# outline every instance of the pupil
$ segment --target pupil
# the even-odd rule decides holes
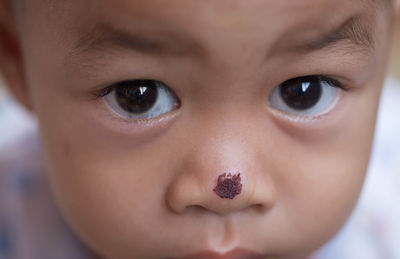
[[[280,86],[280,91],[283,101],[290,107],[297,110],[305,110],[310,108],[316,105],[320,99],[322,90],[319,80],[303,80],[300,82],[289,82],[291,81],[285,83]]]
[[[147,111],[154,106],[157,98],[158,94],[157,88],[154,82],[149,80],[141,80],[137,81],[124,82],[116,87],[116,98],[118,103],[121,108],[128,112],[133,113],[143,113]]]

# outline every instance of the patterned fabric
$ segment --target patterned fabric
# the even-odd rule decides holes
[[[0,145],[0,259],[85,259],[94,258],[84,247],[63,220],[56,207],[43,173],[43,161],[40,155],[40,147],[35,120],[8,98],[0,95],[0,120],[1,124]],[[395,259],[400,258],[400,247],[398,243],[400,239],[400,204],[396,201],[400,193],[400,119],[398,112],[400,108],[400,83],[388,79],[383,96],[371,162],[366,183],[359,202],[352,216],[336,237],[313,255],[311,259],[353,259],[357,258],[370,259]]]

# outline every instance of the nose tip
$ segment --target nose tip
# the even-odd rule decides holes
[[[221,215],[225,215],[246,210],[253,210],[259,213],[264,213],[274,205],[275,199],[275,192],[270,181],[259,179],[251,181],[242,173],[223,173],[216,176],[209,181],[203,181],[195,176],[189,174],[178,176],[170,185],[167,191],[166,198],[167,205],[174,213],[183,214],[191,209],[195,208]]]
[[[242,187],[240,173],[233,175],[224,173],[218,176],[217,184],[215,188],[213,190],[218,196],[224,199],[233,199],[233,198],[241,193]]]

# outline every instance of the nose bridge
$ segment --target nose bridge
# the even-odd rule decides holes
[[[264,211],[272,206],[275,194],[274,188],[270,177],[264,170],[262,161],[257,161],[259,157],[255,135],[251,133],[252,126],[236,125],[239,120],[226,115],[223,119],[219,118],[208,117],[203,120],[198,119],[190,135],[190,144],[181,165],[168,189],[167,196],[167,202],[170,208],[177,213],[183,213],[191,207],[196,207],[224,215],[249,208],[253,208],[259,211]],[[223,193],[228,195],[221,195],[221,188]]]

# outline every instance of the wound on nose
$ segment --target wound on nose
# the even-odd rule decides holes
[[[237,195],[241,193],[242,187],[240,173],[232,176],[230,173],[227,176],[225,172],[224,174],[219,175],[216,187],[213,189],[216,194],[220,197],[226,199],[232,199]]]

